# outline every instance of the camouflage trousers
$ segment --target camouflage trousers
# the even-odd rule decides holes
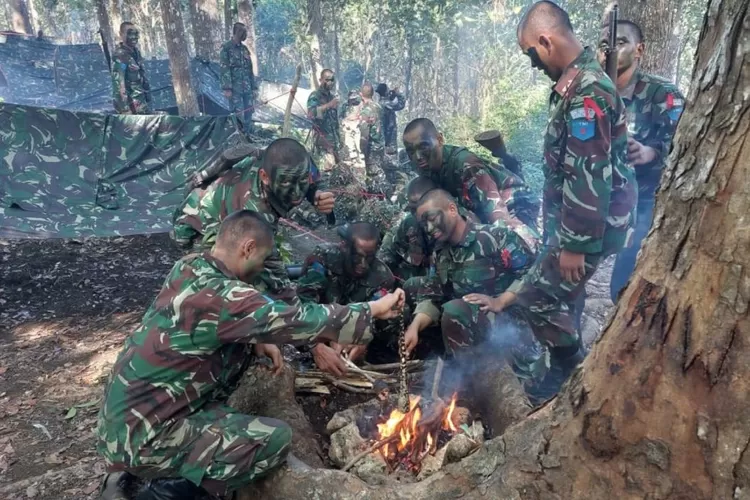
[[[542,344],[552,347],[563,347],[576,345],[579,341],[576,325],[574,305],[578,297],[584,290],[587,283],[605,256],[597,254],[585,256],[585,276],[577,283],[565,282],[561,276],[559,262],[561,249],[545,246],[538,255],[535,263],[523,278],[519,286],[513,286],[511,291],[517,295],[515,304],[523,308],[536,337]]]
[[[197,412],[163,430],[157,437],[139,450],[133,461],[139,465],[132,467],[109,463],[109,471],[126,471],[146,479],[183,477],[214,495],[224,495],[262,477],[284,462],[290,449],[292,430],[286,423],[275,419],[241,414],[226,406],[219,406],[212,409]]]
[[[339,155],[334,139],[333,141],[323,135],[316,130],[313,130],[313,158],[320,171],[325,174],[332,171],[339,161]]]
[[[234,92],[233,90],[231,99],[229,99],[232,111],[242,123],[244,131],[246,134],[252,131],[253,98],[252,93]]]

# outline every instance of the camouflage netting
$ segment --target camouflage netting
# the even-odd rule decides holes
[[[234,130],[229,117],[197,117],[188,119],[169,115],[141,116],[102,115],[4,104],[0,106],[0,237],[48,238],[55,237],[103,236],[163,232],[170,230],[172,212],[184,197],[186,183],[194,171],[204,168],[216,158]]]

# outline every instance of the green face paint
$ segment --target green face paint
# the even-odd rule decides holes
[[[126,45],[132,48],[136,47],[139,40],[139,31],[134,28],[129,28],[126,32]]]
[[[311,185],[309,161],[306,159],[297,165],[292,166],[284,165],[279,165],[275,167],[270,183],[270,200],[273,206],[282,213],[286,213],[294,207],[300,204],[304,199]]]
[[[450,233],[445,212],[440,209],[428,209],[421,213],[419,220],[420,225],[430,240],[439,242],[446,241],[449,237]]]

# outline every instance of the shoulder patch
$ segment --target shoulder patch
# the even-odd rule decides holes
[[[312,270],[321,274],[325,274],[326,273],[326,269],[324,265],[320,262],[319,261],[315,261],[311,263],[310,267]]]

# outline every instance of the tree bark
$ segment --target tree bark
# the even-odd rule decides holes
[[[250,53],[253,66],[254,75],[257,77],[259,74],[259,67],[256,43],[256,34],[254,18],[254,8],[251,0],[238,0],[238,16],[240,21],[246,25],[248,33],[246,41],[244,42]]]
[[[224,0],[224,40],[228,40],[232,35],[232,27],[233,21],[232,17],[231,0]]]
[[[311,71],[313,75],[312,81],[316,90],[319,84],[318,80],[323,69],[321,47],[321,41],[323,37],[321,4],[321,0],[307,0],[308,32],[307,34],[310,40],[309,45],[309,52]]]
[[[341,72],[341,57],[339,35],[340,23],[339,25],[338,13],[332,4],[331,11],[331,16],[333,23],[333,37],[334,59],[334,69],[336,73],[336,81],[338,92],[341,92],[341,85],[343,80]]]
[[[30,35],[34,34],[27,5],[25,0],[10,0],[11,14],[11,22],[13,31],[20,33],[25,33]]]
[[[679,37],[675,35],[674,28],[677,24],[682,12],[683,0],[619,0],[620,19],[627,19],[635,22],[641,27],[646,45],[646,50],[640,66],[645,72],[659,75],[674,81],[680,41]]]
[[[194,51],[197,58],[205,60],[218,60],[219,54],[219,44],[214,35],[216,28],[220,22],[219,19],[218,5],[216,0],[192,0],[188,2],[190,8],[191,24],[194,46]]]
[[[165,32],[171,72],[178,109],[181,116],[197,116],[199,112],[197,96],[192,83],[190,68],[190,59],[184,33],[184,27],[179,0],[161,0],[162,19]]]
[[[408,112],[411,114],[413,110],[413,100],[411,95],[412,81],[413,55],[413,48],[414,40],[407,34],[406,38],[405,59],[406,62],[405,67],[404,82],[405,80],[405,93],[404,95],[408,104]]]
[[[96,0],[95,3],[98,23],[103,35],[104,39],[108,45],[110,52],[114,51],[115,38],[113,35],[113,29],[107,9],[106,0]]]
[[[123,21],[122,16],[122,0],[102,0],[108,2],[109,9],[108,10],[112,28],[113,46],[120,42],[120,38],[119,33],[120,25]]]
[[[449,499],[525,498],[540,499],[747,499],[750,494],[750,397],[750,318],[750,230],[747,223],[750,201],[750,99],[739,98],[750,94],[750,60],[747,56],[750,33],[749,0],[711,0],[704,22],[691,87],[668,166],[663,173],[652,229],[644,245],[631,283],[620,299],[609,324],[584,363],[571,376],[558,397],[484,446],[479,452],[416,485],[372,488],[339,471],[278,471],[248,490],[267,500],[307,498],[365,499]]]

